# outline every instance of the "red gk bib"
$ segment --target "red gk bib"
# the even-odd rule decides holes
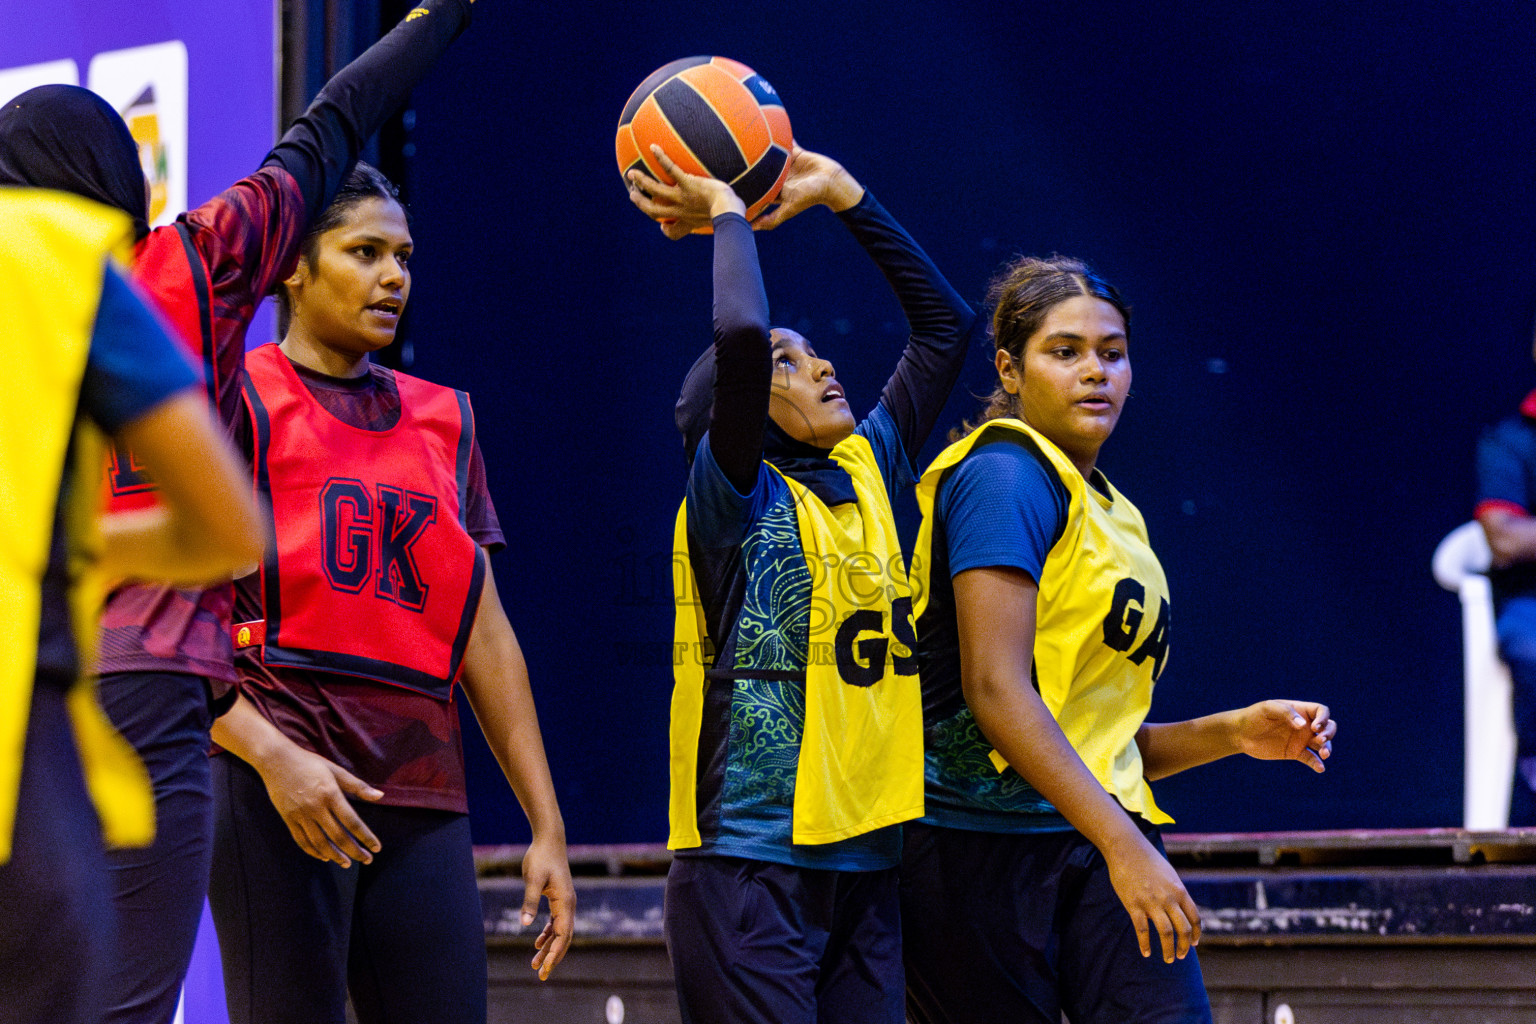
[[[401,686],[447,700],[473,626],[484,578],[484,563],[464,524],[464,501],[474,436],[473,417],[467,394],[395,373],[401,404],[400,420],[388,431],[361,430],[335,418],[314,399],[277,345],[268,344],[247,353],[245,399],[255,438],[254,480],[258,492],[269,501],[275,528],[260,580],[266,620],[234,627],[237,647],[261,645],[263,663],[342,673]]]

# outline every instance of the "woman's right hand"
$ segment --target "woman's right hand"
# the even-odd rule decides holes
[[[384,794],[329,760],[290,742],[263,760],[257,767],[273,804],[288,827],[295,842],[310,856],[348,868],[354,859],[369,864],[382,845],[348,801],[348,795],[377,802]]]
[[[745,217],[746,205],[727,183],[711,178],[687,173],[677,166],[658,145],[652,144],[652,155],[675,184],[668,185],[638,170],[631,170],[627,176],[630,200],[644,213],[660,223],[663,233],[675,241],[699,229],[708,228],[715,217],[732,211]]]
[[[1129,843],[1124,850],[1105,853],[1111,884],[1132,919],[1141,953],[1144,957],[1151,956],[1151,931],[1154,927],[1160,936],[1162,956],[1166,963],[1185,958],[1191,947],[1198,944],[1201,933],[1199,912],[1171,864],[1138,832],[1138,842]]]

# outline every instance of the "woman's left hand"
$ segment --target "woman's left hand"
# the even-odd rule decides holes
[[[1234,736],[1238,751],[1259,759],[1290,759],[1299,761],[1320,773],[1326,769],[1324,763],[1332,754],[1332,741],[1337,725],[1327,706],[1312,702],[1279,699],[1260,702],[1236,712]]]
[[[639,170],[631,170],[626,177],[631,201],[648,216],[659,222],[663,233],[674,241],[698,230],[709,228],[714,218],[728,212],[745,215],[746,206],[729,184],[712,178],[690,174],[678,167],[657,144],[651,146],[653,157],[675,184],[668,185]]]
[[[525,893],[522,910],[522,923],[526,927],[536,919],[541,895],[548,900],[551,917],[535,941],[536,952],[530,964],[542,980],[546,980],[568,951],[574,928],[576,898],[564,840],[545,840],[535,837],[522,860],[522,872],[525,882]]]

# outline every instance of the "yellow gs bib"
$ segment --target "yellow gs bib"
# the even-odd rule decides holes
[[[804,729],[797,765],[791,840],[802,845],[830,844],[923,815],[922,705],[913,646],[912,598],[884,482],[868,441],[857,433],[833,448],[831,455],[852,477],[858,502],[832,508],[792,479],[784,478],[795,501],[797,524],[812,582]],[[713,655],[687,554],[686,505],[677,516],[674,539],[676,601],[674,686],[671,721],[671,849],[700,846],[697,824],[697,756],[707,670]]]

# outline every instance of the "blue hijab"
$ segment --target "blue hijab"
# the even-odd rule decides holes
[[[791,437],[770,416],[765,426],[762,458],[809,490],[829,506],[855,502],[857,498],[851,477],[830,455],[830,449],[819,448]],[[714,399],[715,351],[712,344],[696,361],[685,378],[675,409],[675,423],[683,438],[686,458],[691,467],[699,443],[709,428]]]

